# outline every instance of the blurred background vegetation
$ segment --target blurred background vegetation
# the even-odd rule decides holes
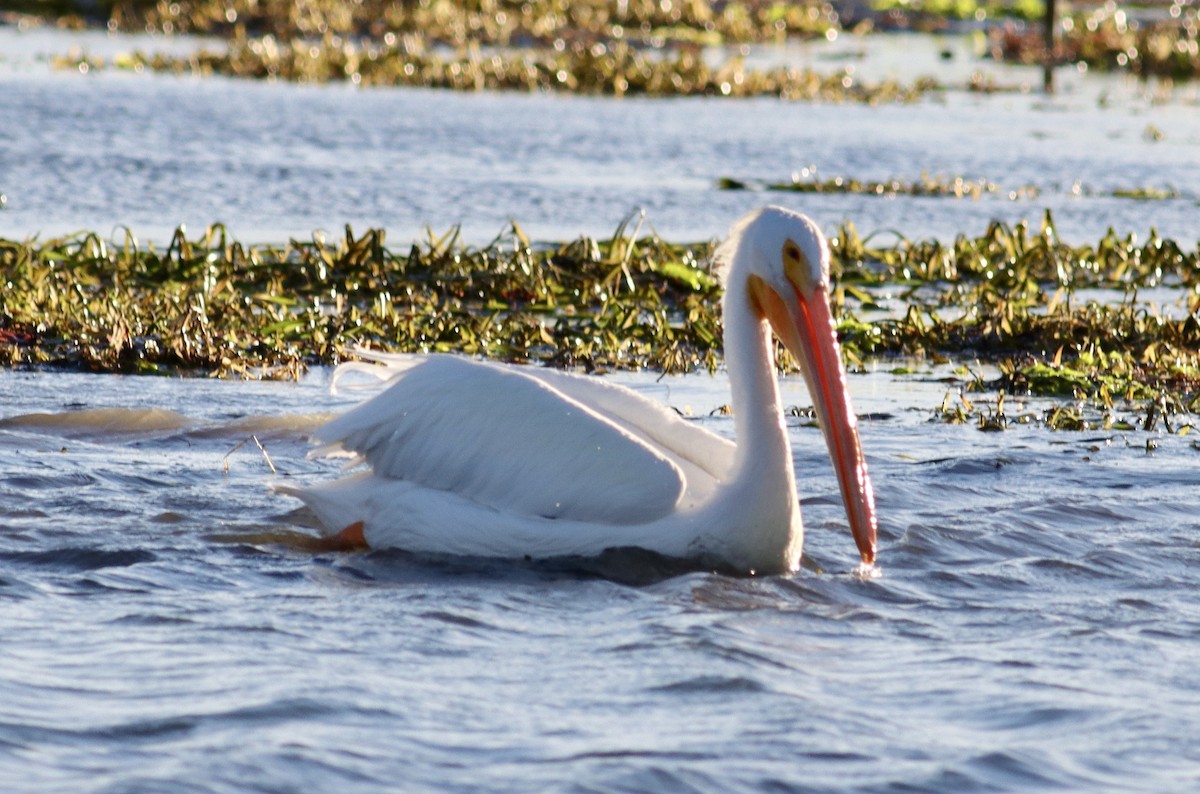
[[[349,80],[389,84],[421,83],[463,88],[524,87],[619,93],[641,90],[663,93],[717,92],[722,82],[702,80],[695,48],[901,30],[986,32],[986,54],[998,60],[1026,63],[1075,64],[1173,80],[1196,78],[1200,73],[1196,0],[1144,0],[1134,3],[1057,0],[1054,43],[1047,49],[1042,23],[1046,0],[739,0],[735,2],[696,0],[408,0],[11,0],[7,16],[73,27],[106,26],[113,31],[202,34],[226,40],[227,48],[188,60],[144,59],[142,66],[300,80]],[[547,81],[525,69],[529,65],[550,75]],[[459,73],[461,80],[435,75],[438,70]],[[759,86],[762,91],[788,92],[785,86]],[[667,75],[652,81],[650,72]],[[737,81],[727,81],[737,94]]]

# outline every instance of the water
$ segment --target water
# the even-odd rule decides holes
[[[852,381],[878,491],[883,577],[865,582],[850,573],[855,557],[819,432],[797,424],[791,432],[808,530],[806,570],[796,576],[738,579],[700,572],[633,586],[568,568],[415,557],[397,552],[316,556],[264,538],[266,533],[303,531],[304,519],[269,484],[335,476],[334,463],[305,460],[304,435],[317,414],[342,408],[319,371],[299,385],[11,373],[0,374],[0,620],[4,674],[0,678],[0,776],[25,791],[545,790],[987,790],[1040,788],[1185,790],[1200,780],[1200,674],[1197,667],[1200,449],[1186,437],[1154,435],[1159,449],[1146,453],[1146,434],[1071,433],[1016,429],[998,435],[926,421],[944,385],[876,373]],[[701,416],[728,398],[724,379],[621,377],[637,389]],[[807,405],[801,384],[789,379],[784,402]],[[229,452],[254,433],[279,471],[277,475],[251,442]],[[721,433],[732,430],[729,418],[699,419]]]
[[[722,234],[732,219],[768,201],[811,213],[828,229],[849,218],[864,232],[895,230],[916,237],[982,233],[991,219],[1040,222],[1044,208],[1053,209],[1064,240],[1094,243],[1108,227],[1144,235],[1153,224],[1164,235],[1195,241],[1200,159],[1195,89],[1180,88],[1167,103],[1125,81],[1064,74],[1061,97],[1048,102],[1036,94],[981,97],[952,92],[941,101],[882,107],[697,99],[659,101],[511,94],[469,95],[428,91],[363,90],[345,86],[301,86],[128,74],[113,70],[82,74],[48,70],[38,54],[67,52],[74,39],[0,28],[0,110],[7,132],[0,140],[0,191],[8,195],[8,208],[0,212],[0,236],[51,235],[84,229],[165,240],[180,222],[194,231],[220,220],[240,239],[280,242],[321,229],[340,234],[344,225],[385,227],[397,244],[462,223],[468,240],[486,243],[515,220],[538,240],[610,234],[627,214],[643,209],[651,226],[672,240],[706,240]],[[823,176],[914,181],[924,174],[992,180],[1008,191],[1035,186],[1042,195],[1027,201],[987,195],[979,201],[718,191],[719,177],[778,182],[811,165]],[[906,53],[938,51],[929,41],[903,39],[851,64],[870,79],[890,73]],[[1072,193],[1075,183],[1094,193],[1149,187],[1183,190],[1185,198],[1151,203]],[[156,41],[92,36],[79,41],[80,51],[101,55],[163,46]],[[806,48],[774,53],[785,61],[834,69]],[[1030,71],[986,68],[1002,82],[1026,82]],[[963,83],[970,65],[960,53],[946,80]]]
[[[336,463],[305,459],[307,433],[320,418],[351,403],[327,393],[327,371],[293,384],[0,372],[0,787],[20,792],[415,791],[1193,790],[1200,781],[1200,606],[1200,449],[1193,434],[976,430],[928,421],[948,388],[938,372],[901,378],[879,371],[850,378],[881,513],[881,578],[862,580],[819,432],[797,421],[791,432],[807,529],[805,570],[794,576],[738,579],[700,572],[664,577],[657,561],[625,556],[582,567],[421,558],[398,552],[315,554],[292,542],[312,520],[269,486],[335,477]],[[714,191],[717,176],[778,179],[802,165],[861,178],[916,178],[923,170],[1044,186],[1037,202],[964,201],[770,195],[832,224],[850,216],[862,230],[896,228],[912,235],[979,233],[991,217],[1036,219],[1049,204],[1070,239],[1150,228],[1190,241],[1198,238],[1194,201],[1143,203],[1067,195],[1074,179],[1094,188],[1198,184],[1200,132],[1187,102],[1097,108],[1096,96],[1122,84],[1078,78],[1061,99],[953,97],[912,107],[867,108],[687,100],[662,102],[349,90],[111,74],[49,73],[28,51],[68,46],[0,29],[0,190],[8,195],[0,236],[131,226],[144,237],[224,219],[248,242],[353,225],[385,224],[394,243],[456,222],[484,242],[514,216],[536,237],[607,233],[634,206],[671,239],[712,237],[765,195]],[[729,399],[724,378],[623,375],[618,379],[729,434],[733,421],[708,413]],[[785,403],[808,405],[802,385],[787,379]],[[1156,144],[1142,138],[1149,123],[1167,133]],[[88,48],[127,46],[100,36]]]

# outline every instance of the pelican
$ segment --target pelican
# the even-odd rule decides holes
[[[777,385],[772,329],[799,363],[833,461],[852,533],[864,566],[875,563],[876,520],[873,493],[848,392],[829,301],[829,249],[819,228],[807,216],[770,206],[740,219],[717,252],[723,279],[724,352],[735,422],[736,444],[682,418],[673,411],[626,388],[597,378],[526,366],[503,365],[448,355],[408,356],[362,352],[372,363],[344,363],[334,375],[363,370],[387,381],[385,390],[315,430],[316,455],[345,454],[366,468],[343,478],[314,486],[280,488],[304,501],[337,541],[352,546],[503,558],[542,558],[597,555],[611,548],[638,547],[671,557],[715,561],[744,573],[791,572],[799,566],[803,533],[792,458]]]

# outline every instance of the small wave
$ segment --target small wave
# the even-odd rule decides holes
[[[485,622],[469,616],[443,610],[434,610],[421,613],[419,617],[438,621],[460,627],[477,629],[494,630],[496,627]]]
[[[107,621],[109,625],[118,626],[128,625],[135,626],[162,627],[189,626],[195,625],[196,621],[189,617],[152,614],[127,614]]]
[[[135,437],[140,438],[158,436],[186,440],[200,440],[248,437],[252,435],[262,439],[285,440],[306,438],[315,428],[329,419],[331,413],[239,416],[213,422],[202,422],[171,410],[156,408],[146,409],[111,407],[67,411],[56,413],[36,413],[22,414],[0,419],[0,429],[19,430],[89,440]]]
[[[286,723],[294,720],[319,719],[334,713],[337,709],[334,705],[307,698],[288,698],[214,713],[184,714],[152,719],[142,719],[95,728],[88,732],[91,736],[106,739],[150,739],[182,733],[188,733],[206,726],[227,728],[239,724],[263,724]]]
[[[71,473],[51,475],[40,475],[24,474],[7,477],[2,480],[4,485],[14,488],[28,490],[46,490],[77,489],[95,485],[98,481],[96,477],[83,472],[71,472]]]
[[[1086,580],[1102,578],[1114,578],[1115,575],[1102,570],[1096,566],[1077,560],[1050,558],[1036,558],[1025,561],[1026,566],[1042,574],[1054,579],[1066,581],[1077,580]]]
[[[982,754],[970,760],[967,764],[969,770],[967,774],[981,784],[1003,790],[1069,787],[1088,782],[1076,779],[1071,775],[1055,774],[1061,771],[1054,760],[1035,752],[1011,752],[995,751]]]
[[[0,419],[0,428],[14,428],[76,436],[116,436],[177,431],[192,424],[191,420],[181,414],[163,409],[99,408],[53,413],[31,413]]]
[[[252,435],[261,439],[282,439],[305,438],[317,427],[329,420],[334,415],[325,413],[318,414],[260,415],[249,416],[189,429],[182,436],[193,439],[206,439],[232,437],[244,437]]]
[[[1047,728],[1061,724],[1064,729],[1082,726],[1095,715],[1087,709],[1061,706],[1044,706],[1032,707],[1022,704],[1012,704],[992,709],[977,715],[978,721],[989,730],[998,731],[1008,731],[1038,727]]]
[[[0,518],[9,519],[43,519],[49,517],[49,514],[42,510],[35,508],[14,508],[10,509],[0,507]]]
[[[754,679],[740,676],[733,677],[704,675],[650,688],[647,691],[665,693],[762,693],[770,691],[766,686]]]
[[[89,732],[93,738],[125,740],[156,739],[173,735],[190,733],[197,727],[197,720],[187,717],[167,717],[159,719],[145,720],[99,728]]]
[[[1017,465],[1028,465],[1033,461],[1013,455],[993,455],[952,458],[940,458],[926,461],[924,465],[936,465],[939,469],[943,476],[967,476],[990,475],[1010,466]]]
[[[0,559],[15,563],[72,572],[91,571],[114,567],[126,567],[156,560],[156,555],[143,549],[114,550],[91,548],[69,547],[65,548],[39,551],[0,551]]]

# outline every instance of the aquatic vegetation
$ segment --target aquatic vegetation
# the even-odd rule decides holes
[[[192,240],[180,228],[163,251],[128,238],[113,244],[92,234],[45,241],[0,241],[0,359],[9,365],[66,365],[95,370],[158,373],[178,371],[244,377],[294,377],[308,364],[338,360],[349,343],[371,343],[409,351],[458,351],[508,360],[533,360],[570,367],[654,367],[674,371],[716,365],[718,332],[715,312],[704,300],[717,286],[697,258],[707,247],[674,246],[657,239],[634,239],[622,228],[607,242],[586,238],[554,247],[534,248],[517,228],[482,249],[459,245],[455,230],[399,252],[386,248],[382,229],[330,242],[320,235],[283,246],[248,246],[227,239],[224,227],[214,225]]]
[[[133,53],[114,59],[114,66],[140,71],[147,69],[304,81],[348,80],[357,84],[420,86],[467,90],[500,89],[572,91],[607,94],[701,94],[885,101],[913,98],[931,89],[926,81],[902,87],[891,81],[868,87],[847,70],[824,76],[811,70],[749,70],[736,54],[717,67],[705,62],[700,47],[837,33],[837,14],[826,2],[788,3],[762,1],[712,3],[701,0],[608,0],[515,2],[500,0],[452,3],[429,0],[410,2],[315,0],[301,6],[281,0],[236,0],[232,3],[209,0],[110,3],[109,29],[201,33],[223,37],[226,46],[182,57]],[[84,55],[59,58],[61,67],[97,68]]]
[[[435,0],[396,3],[389,0],[311,0],[300,6],[288,0],[161,0],[139,3],[111,2],[110,23],[120,29],[202,33],[226,36],[269,35],[279,39],[322,37],[328,35],[358,38],[382,38],[387,31],[397,35],[417,35],[434,44],[456,47],[474,44],[510,46],[535,43],[548,46],[563,37],[593,40],[626,40],[643,44],[745,42],[795,35],[823,35],[837,27],[837,12],[824,0],[795,3],[761,0],[716,3],[703,0],[478,0],[454,3]]]
[[[727,177],[718,178],[717,188],[723,190],[757,190],[783,192],[873,195],[884,197],[907,196],[965,198],[978,199],[985,195],[999,196],[1012,200],[1034,199],[1041,195],[1041,188],[1031,184],[1007,188],[991,180],[980,178],[972,179],[961,176],[950,177],[923,173],[918,180],[905,181],[894,179],[883,181],[865,180],[841,176],[823,178],[819,176],[815,167],[807,167],[792,174],[789,180],[775,182]],[[1146,186],[1103,190],[1090,189],[1077,182],[1069,187],[1069,192],[1076,196],[1120,198],[1149,201],[1182,199],[1200,202],[1200,198],[1171,187]]]
[[[895,179],[884,181],[861,180],[841,176],[821,179],[814,168],[806,168],[793,174],[787,182],[762,182],[725,177],[718,180],[718,188],[725,190],[759,190],[807,193],[843,193],[894,197],[898,195],[934,197],[978,198],[985,194],[1002,194],[1013,200],[1037,197],[1040,192],[1036,186],[1028,185],[1005,191],[997,183],[984,179],[970,179],[959,176],[953,178],[923,174],[918,180],[906,181]]]
[[[739,55],[714,68],[694,49],[649,52],[624,42],[586,45],[577,41],[560,49],[507,49],[485,52],[477,48],[461,52],[410,50],[403,41],[376,46],[345,41],[334,49],[300,42],[283,43],[265,39],[232,41],[223,51],[204,50],[189,56],[131,53],[114,62],[119,68],[310,82],[349,81],[360,85],[441,88],[475,91],[484,90],[550,91],[618,96],[631,95],[772,96],[795,100],[852,101],[874,103],[913,101],[942,87],[929,77],[906,83],[890,79],[867,83],[845,69],[824,73],[809,68],[749,68]],[[61,61],[64,67],[75,68],[79,59],[73,56]]]
[[[876,27],[927,30],[940,30],[946,28],[951,20],[960,21],[965,20],[982,21],[988,19],[1008,19],[1039,20],[1045,16],[1045,5],[1043,0],[1016,0],[1012,2],[980,2],[976,0],[871,0],[870,7],[878,16]]]
[[[1165,200],[1182,198],[1183,194],[1178,190],[1167,188],[1140,187],[1140,188],[1117,189],[1112,192],[1113,197],[1141,200]]]
[[[792,36],[836,36],[838,15],[828,3],[737,2],[711,3],[704,0],[615,0],[516,2],[485,0],[470,3],[422,2],[398,3],[369,0],[354,3],[320,0],[300,6],[280,0],[241,0],[231,3],[204,0],[151,3],[114,3],[107,23],[110,29],[202,33],[220,36],[225,44],[185,56],[125,52],[108,63],[77,52],[54,59],[58,67],[87,71],[110,66],[139,72],[150,70],[313,82],[346,81],[361,85],[411,86],[474,90],[564,91],[621,96],[629,94],[668,95],[775,96],[791,99],[872,102],[911,101],[941,88],[932,78],[903,83],[891,79],[867,84],[847,68],[825,73],[806,68],[749,68],[740,53],[725,53],[722,63],[711,63],[703,48],[715,45],[779,40]]]
[[[1194,3],[1173,2],[1149,12],[1131,4],[1105,3],[1083,8],[1068,15],[1061,21],[1056,50],[1051,56],[1056,63],[1077,63],[1105,71],[1127,71],[1139,76],[1184,80],[1200,77],[1200,12]],[[1041,28],[1008,25],[994,28],[989,34],[991,52],[995,59],[1025,63],[1040,63],[1047,57]]]
[[[859,35],[871,30],[944,29],[954,19],[988,24],[988,49],[994,59],[1039,64],[1046,59],[1040,20],[1045,8],[1041,0],[999,3],[970,0],[878,0],[869,5],[832,4],[823,0],[789,3],[767,0],[716,3],[709,0],[475,0],[459,3],[431,0],[397,3],[386,0],[313,0],[299,5],[285,0],[102,0],[95,2],[62,0],[52,3],[15,3],[11,11],[51,18],[64,27],[103,24],[113,30],[203,34],[223,38],[225,46],[186,58],[128,53],[113,60],[115,66],[308,81],[346,80],[378,85],[414,85],[472,90],[510,88],[606,93],[777,95],[795,98],[882,101],[910,99],[941,87],[930,77],[903,86],[863,87],[848,70],[828,75],[744,69],[740,55],[727,52],[721,64],[704,64],[703,49],[800,37],[833,39],[846,30]],[[1131,7],[1110,3],[1065,16],[1052,61],[1178,79],[1200,76],[1196,7],[1181,2],[1170,5],[1165,15],[1139,14]],[[999,88],[976,74],[965,88],[990,92]],[[837,82],[852,82],[854,90],[838,93]],[[69,55],[58,62],[69,67],[77,59]],[[707,72],[732,78],[705,79]],[[810,85],[825,82],[819,93]]]
[[[447,351],[582,369],[649,368],[671,373],[717,367],[720,362],[719,286],[708,262],[712,243],[676,244],[640,232],[630,219],[605,240],[586,237],[554,245],[533,245],[515,224],[486,246],[464,246],[455,229],[397,249],[389,247],[383,230],[291,241],[286,245],[244,245],[215,225],[192,239],[180,228],[164,248],[139,243],[131,233],[117,242],[86,234],[52,240],[0,241],[0,361],[9,366],[64,366],[101,371],[291,378],[310,365],[340,361],[355,343],[407,351]],[[896,238],[886,245],[846,224],[832,236],[834,297],[843,349],[852,367],[893,356],[909,360],[994,362],[999,378],[965,380],[964,391],[1059,397],[1081,402],[1100,413],[1085,420],[1093,426],[1120,412],[1160,418],[1200,412],[1200,246],[1189,249],[1152,231],[1144,242],[1111,231],[1093,246],[1062,243],[1048,214],[1040,226],[992,224],[980,237],[959,236],[950,242]],[[1176,302],[1160,307],[1139,297],[1146,289],[1167,289]],[[946,406],[945,419],[983,417],[960,402]],[[1063,408],[1046,424],[1067,427],[1073,414]]]
[[[899,290],[894,298],[905,307],[903,315],[867,321],[843,319],[840,329],[847,354],[860,360],[885,353],[934,358],[949,356],[997,362],[1002,376],[992,382],[971,381],[967,390],[1003,390],[1013,395],[1072,397],[1111,415],[1118,407],[1165,416],[1200,412],[1200,246],[1190,252],[1152,232],[1144,244],[1111,231],[1094,246],[1070,246],[1060,241],[1048,213],[1036,235],[1025,223],[1012,227],[996,223],[980,238],[957,237],[954,243],[901,241],[889,248],[872,248],[849,226],[835,239],[835,265],[843,291],[864,309],[877,311],[879,287]],[[1139,298],[1139,290],[1166,286],[1179,296],[1175,305],[1161,308]],[[1058,411],[1047,424],[1064,427],[1070,415]],[[954,421],[964,415],[961,404],[948,413]],[[1103,291],[1083,300],[1081,290]]]

